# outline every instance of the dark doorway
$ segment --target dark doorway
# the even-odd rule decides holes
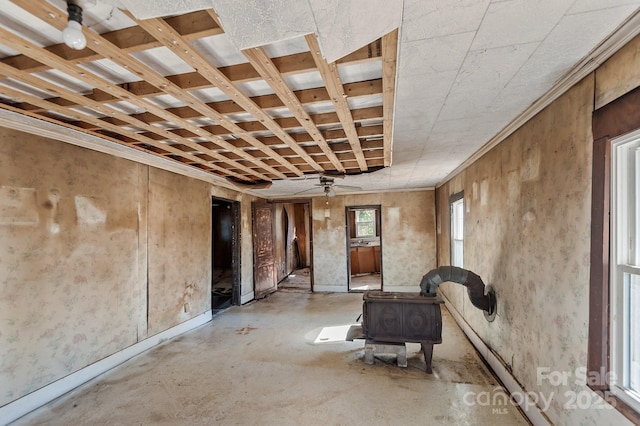
[[[347,224],[347,243],[349,279],[348,290],[353,291],[382,290],[383,286],[382,277],[382,256],[381,208],[378,204],[373,206],[355,206],[346,208]]]
[[[239,246],[240,236],[240,228],[239,224],[240,214],[240,203],[218,198],[212,198],[212,269],[211,302],[213,311],[220,311],[232,305],[240,305],[240,284],[239,280],[240,254]]]

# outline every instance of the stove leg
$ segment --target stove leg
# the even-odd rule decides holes
[[[374,350],[375,346],[371,343],[366,342],[368,343],[365,343],[365,350],[364,361],[366,364],[373,365],[374,363]]]
[[[433,344],[427,343],[421,343],[421,346],[425,361],[426,367],[426,371],[428,374],[432,374],[432,370],[431,366],[433,350]]]
[[[404,367],[406,368],[408,364],[407,363],[406,346],[407,345],[403,344],[401,350],[400,347],[397,353],[397,366],[400,367]]]

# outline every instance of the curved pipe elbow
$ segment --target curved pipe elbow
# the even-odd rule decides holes
[[[470,300],[473,305],[487,314],[494,316],[496,307],[495,294],[492,289],[485,293],[485,286],[480,276],[468,270],[453,266],[442,266],[428,272],[422,279],[420,285],[422,294],[426,296],[431,296],[435,295],[437,287],[444,282],[454,282],[465,286]]]

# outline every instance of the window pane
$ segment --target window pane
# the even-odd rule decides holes
[[[356,212],[356,222],[373,222],[374,218],[374,210],[361,210]]]
[[[629,387],[640,394],[640,276],[636,275],[631,275],[629,290],[629,353]]]
[[[463,267],[463,241],[459,240],[454,240],[453,245],[452,262],[452,266]]]
[[[456,239],[463,239],[464,225],[464,204],[461,199],[461,201],[456,205],[457,226],[456,227]]]
[[[459,267],[463,267],[463,263],[464,229],[464,200],[461,199],[451,203],[451,265]]]
[[[363,223],[358,223],[357,226],[356,231],[357,237],[364,237],[373,236],[375,235],[374,230],[373,223],[369,222],[361,222]]]

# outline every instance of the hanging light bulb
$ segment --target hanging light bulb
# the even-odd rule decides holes
[[[83,50],[86,46],[86,38],[82,31],[82,8],[71,0],[67,0],[68,20],[68,24],[62,33],[63,39],[66,45],[75,50]]]

